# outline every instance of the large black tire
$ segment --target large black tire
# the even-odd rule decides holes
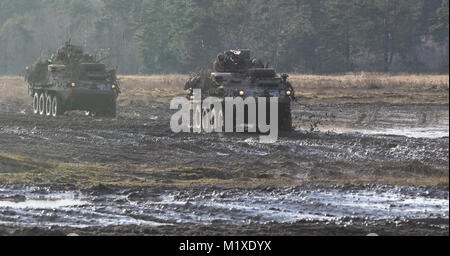
[[[35,115],[39,114],[39,99],[40,95],[36,92],[33,97],[33,112]]]
[[[105,104],[104,106],[96,108],[86,112],[87,117],[88,116],[95,117],[100,117],[115,118],[117,114],[117,106],[116,99],[111,99],[108,104]]]
[[[60,116],[64,115],[64,110],[62,102],[58,96],[54,96],[52,99],[51,110],[51,115],[54,117]]]
[[[191,116],[193,117],[192,121],[192,125],[193,129],[201,130],[202,128],[202,118],[198,119],[195,119],[196,115],[200,114],[200,117],[202,117],[203,113],[201,105],[199,105],[191,112],[193,112]]]
[[[115,118],[117,114],[117,103],[116,99],[112,99],[110,103],[106,106],[105,110],[100,113],[101,116],[109,117],[111,118]]]
[[[117,100],[115,99],[113,99],[110,107],[110,114],[109,112],[110,117],[115,118],[117,115]]]
[[[39,97],[39,115],[43,116],[45,113],[45,94],[43,93],[41,93]]]
[[[212,132],[215,132],[223,122],[223,110],[218,110],[213,107],[208,111],[206,111],[206,110],[202,108],[202,128],[204,132],[205,128],[204,130],[206,124],[205,123],[206,121],[212,130]],[[210,119],[211,120],[208,120],[204,118],[207,113],[209,113]],[[218,121],[219,122],[215,122],[217,117]]]
[[[237,133],[237,117],[236,119],[237,113],[236,108],[233,108],[233,117],[232,121],[233,133]],[[226,131],[226,117],[227,119],[226,112],[226,107],[225,103],[222,104],[223,114],[223,129],[222,129],[225,133]],[[244,130],[245,132],[245,127]],[[245,119],[245,117],[243,118]],[[243,121],[245,122],[245,120]]]
[[[292,122],[291,105],[289,104],[280,104],[279,107],[279,130],[282,131],[292,131]]]
[[[51,116],[52,112],[52,104],[53,98],[49,93],[49,96],[48,94],[46,98],[45,109],[45,115],[49,117]]]
[[[223,109],[217,110],[214,108],[212,109],[214,118],[212,124],[213,122],[214,131],[218,131],[221,126],[223,128],[219,130],[222,132],[223,132],[224,126],[224,114]],[[216,118],[218,122],[215,122]]]
[[[270,102],[271,101],[267,100],[265,106],[266,104],[266,115],[265,120],[266,124],[268,123],[271,117],[270,112]],[[260,121],[259,111],[260,106],[258,102],[256,113],[256,119],[257,131],[260,133],[262,133],[261,129],[260,131],[259,122],[261,121],[262,123],[262,119]]]

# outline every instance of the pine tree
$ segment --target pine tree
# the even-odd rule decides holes
[[[430,31],[435,41],[439,43],[442,47],[442,58],[439,71],[442,73],[447,73],[448,75],[449,69],[449,0],[443,0],[441,7],[437,9]]]

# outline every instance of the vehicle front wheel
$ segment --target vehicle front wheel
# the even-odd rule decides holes
[[[37,92],[34,94],[33,101],[33,112],[35,115],[39,114],[39,95]]]
[[[116,99],[113,99],[110,106],[109,113],[108,112],[109,116],[110,117],[115,118],[117,114],[117,103]]]
[[[282,131],[292,131],[293,127],[292,126],[292,122],[291,105],[289,104],[280,104],[279,107],[279,130]]]
[[[117,114],[117,104],[115,99],[112,99],[110,103],[99,112],[99,115],[102,116],[111,118],[115,118]]]

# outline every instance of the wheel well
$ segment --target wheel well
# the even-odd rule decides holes
[[[36,89],[34,88],[29,90],[33,93],[33,95],[36,93],[40,93],[38,94],[43,93],[50,94],[54,95],[57,94],[56,90],[50,89],[51,90],[47,89]]]
[[[45,90],[45,93],[48,95],[55,96],[56,95],[56,91],[50,90]]]

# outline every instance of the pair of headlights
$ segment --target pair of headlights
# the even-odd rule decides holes
[[[112,84],[111,87],[112,89],[116,89],[118,87],[114,84]],[[77,84],[75,83],[71,83],[71,85],[73,88],[77,86]]]
[[[237,89],[239,88],[235,88],[235,94],[238,94],[240,96],[244,96],[245,94],[246,93],[242,90]],[[286,90],[285,93],[287,96],[291,96],[293,92],[291,91],[293,90]]]
[[[240,96],[244,96],[245,94],[246,93],[242,90],[240,90],[237,88],[234,89],[235,94],[238,94]]]

